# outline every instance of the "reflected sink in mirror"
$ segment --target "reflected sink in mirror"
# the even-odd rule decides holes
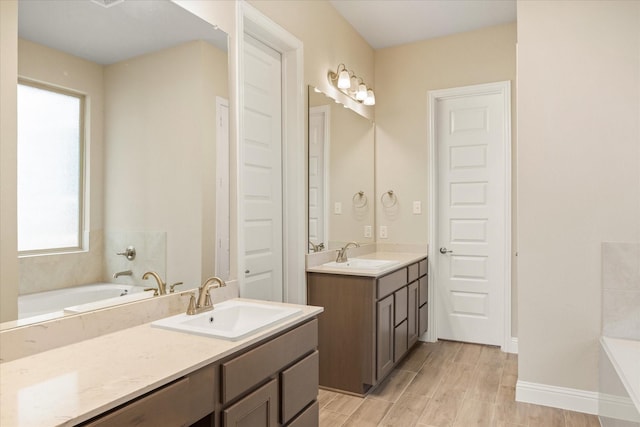
[[[194,315],[181,314],[158,320],[150,324],[155,327],[182,332],[234,341],[238,340],[267,327],[273,326],[301,312],[299,308],[256,303],[236,300],[230,300],[214,305],[214,310]]]
[[[336,261],[323,264],[324,267],[339,269],[347,269],[370,270],[380,270],[394,265],[399,263],[399,261],[389,260],[373,259],[353,258],[345,262],[341,263],[335,262]]]

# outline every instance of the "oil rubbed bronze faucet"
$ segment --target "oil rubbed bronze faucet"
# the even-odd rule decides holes
[[[196,304],[195,294],[192,294],[186,314],[188,315],[192,315],[208,311],[213,310],[213,307],[210,294],[210,288],[226,287],[226,283],[221,279],[217,277],[209,277],[198,289],[198,296]]]
[[[351,246],[358,247],[360,246],[357,242],[353,241],[348,243],[344,246],[344,247],[338,250],[337,255],[336,262],[339,263],[344,263],[348,261],[346,250]]]

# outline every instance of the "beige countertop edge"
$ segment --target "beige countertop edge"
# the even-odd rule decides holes
[[[339,269],[323,266],[323,265],[307,268],[307,272],[344,275],[351,275],[371,277],[380,277],[386,274],[399,269],[423,259],[427,257],[427,253],[411,253],[389,252],[375,252],[369,254],[350,258],[371,259],[380,259],[398,261],[399,263],[390,266],[384,269],[372,271],[373,270],[355,269]]]
[[[320,307],[300,305],[302,313],[282,323],[266,329],[239,341],[229,341],[155,328],[149,323],[0,364],[0,426],[27,427],[68,426],[83,422],[199,369],[244,349],[277,333],[317,316],[324,310]],[[278,305],[291,305],[269,302]]]

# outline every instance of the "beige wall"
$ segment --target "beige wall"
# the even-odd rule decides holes
[[[17,149],[16,144],[17,130],[17,0],[0,1],[0,162],[0,226],[0,322],[17,319],[18,274],[16,209],[17,199]]]
[[[512,84],[512,148],[514,160],[516,155],[515,97],[516,87],[516,24],[512,23],[460,34],[383,49],[376,50],[376,104],[375,111],[376,133],[376,196],[378,202],[383,191],[393,190],[397,196],[397,205],[387,210],[377,203],[376,221],[378,226],[383,225],[388,227],[388,239],[377,238],[379,242],[428,244],[428,157],[429,149],[427,92],[432,90],[509,80]],[[512,285],[512,336],[517,336],[516,277],[516,263],[514,257]],[[513,192],[512,201],[515,211],[516,201],[516,165],[513,161]],[[412,214],[412,201],[422,201],[422,215]],[[513,242],[516,249],[516,233],[513,232]],[[515,213],[513,219],[515,231],[516,219]]]
[[[640,231],[640,2],[612,1],[518,1],[518,15],[519,249],[519,380],[529,382],[592,391],[598,391],[598,342],[601,318],[601,241],[639,242]]]
[[[88,251],[55,255],[20,258],[20,294],[30,293],[101,281],[103,277],[102,266],[103,244],[102,226],[103,202],[103,66],[26,40],[20,39],[18,47],[18,74],[21,78],[81,93],[86,96],[87,113],[85,117],[86,130],[85,151],[86,185],[89,197],[85,201],[85,221],[84,228],[88,238]]]
[[[211,180],[211,173],[215,174],[215,97],[228,95],[226,54],[202,42],[196,41],[108,66],[105,70],[105,120],[108,125],[105,137],[105,231],[167,232],[166,282],[184,281],[184,288],[191,288],[201,284],[203,272],[213,271],[213,258],[203,261],[203,248],[213,236],[215,221],[214,212],[204,212],[205,206],[212,207],[209,197],[215,198],[215,178]],[[202,262],[208,262],[209,267],[204,267]]]
[[[363,114],[373,118],[373,109],[352,101],[338,91],[328,82],[327,73],[331,70],[335,71],[340,63],[344,64],[367,82],[373,85],[374,77],[374,51],[367,43],[335,9],[328,1],[317,1],[261,0],[259,1],[250,1],[250,4],[298,38],[304,43],[304,80],[306,84],[315,86]]]

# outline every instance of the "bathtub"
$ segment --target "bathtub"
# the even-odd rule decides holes
[[[600,385],[600,405],[599,409],[601,426],[606,427],[640,427],[640,341],[607,337],[601,337],[600,342],[601,346],[600,355],[600,371],[599,375]]]
[[[63,315],[83,312],[147,298],[154,296],[152,292],[144,292],[141,286],[104,283],[85,285],[56,290],[18,296],[18,320],[55,313]]]

